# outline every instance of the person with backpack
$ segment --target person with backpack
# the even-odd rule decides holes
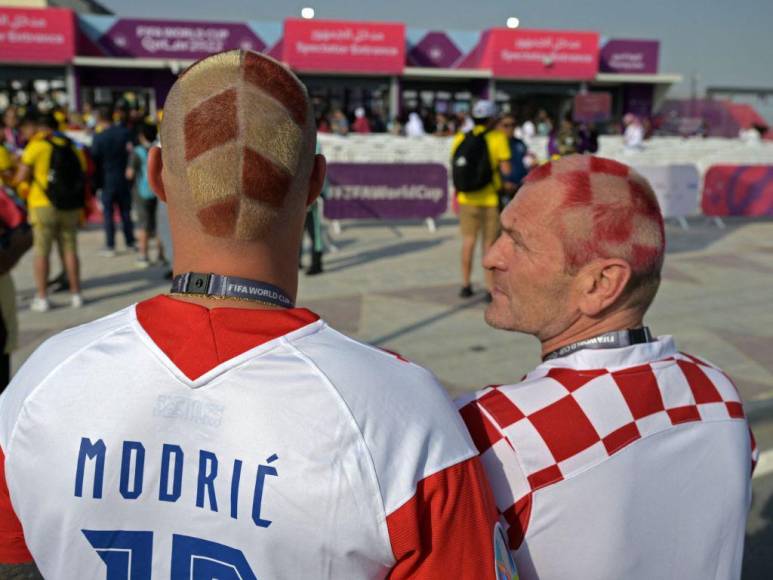
[[[150,239],[156,238],[158,246],[158,262],[165,263],[163,245],[156,235],[158,199],[149,184],[147,177],[147,169],[148,151],[156,140],[157,130],[154,125],[142,124],[139,128],[138,135],[139,145],[134,148],[126,172],[126,178],[133,183],[133,199],[139,223],[138,239],[140,255],[135,263],[139,267],[145,268],[150,265],[149,252]]]
[[[452,147],[452,176],[459,206],[459,217],[462,240],[462,286],[459,297],[468,298],[474,294],[471,282],[473,256],[479,232],[481,233],[483,256],[494,241],[499,233],[499,191],[502,187],[502,175],[509,175],[511,171],[511,153],[507,139],[501,131],[495,130],[496,114],[494,102],[480,99],[474,106],[472,112],[474,127],[469,132],[456,134]],[[492,285],[491,273],[486,271],[487,298],[490,302]]]
[[[40,117],[32,113],[24,118],[21,125],[22,135],[29,140],[23,151],[14,181],[15,184],[28,184],[26,197],[30,223],[33,230],[35,295],[29,309],[38,312],[47,312],[50,308],[47,293],[47,285],[50,267],[49,258],[54,240],[58,244],[68,278],[71,296],[70,305],[74,308],[82,307],[83,302],[80,292],[80,280],[77,247],[77,231],[81,213],[85,203],[85,176],[86,162],[82,153],[67,136],[58,131],[58,121],[51,113]]]

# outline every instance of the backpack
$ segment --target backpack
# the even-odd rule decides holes
[[[455,151],[452,158],[452,181],[457,191],[468,192],[478,191],[487,185],[493,182],[493,173],[487,143],[485,137],[489,130],[476,134],[471,130],[465,134],[464,138]]]
[[[48,177],[48,185],[45,191],[46,195],[53,206],[60,210],[71,210],[84,208],[85,202],[85,189],[86,185],[85,174],[81,166],[79,158],[71,141],[65,137],[60,137],[56,140],[47,138],[47,142],[51,144],[52,148]]]
[[[148,154],[147,149],[141,145],[134,149],[133,153],[139,161],[139,163],[135,165],[137,170],[134,177],[134,181],[137,193],[140,198],[144,200],[150,200],[156,198],[155,194],[150,187],[147,177],[147,164]]]

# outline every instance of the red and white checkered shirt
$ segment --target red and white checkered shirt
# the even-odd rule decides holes
[[[735,578],[740,577],[745,524],[751,496],[750,483],[756,452],[737,389],[727,375],[711,364],[677,351],[670,336],[656,341],[618,349],[582,350],[541,364],[518,384],[488,387],[459,402],[460,411],[481,454],[522,578],[664,579]]]

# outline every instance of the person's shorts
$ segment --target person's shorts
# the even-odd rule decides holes
[[[81,213],[81,209],[67,210],[60,210],[48,205],[48,207],[38,207],[31,210],[34,214],[33,227],[33,247],[36,256],[49,257],[54,240],[56,240],[63,252],[76,252],[77,232]]]
[[[156,217],[158,200],[155,196],[151,199],[146,199],[134,194],[134,207],[137,213],[137,227],[146,232],[148,236],[152,237],[156,235]]]
[[[470,236],[477,238],[479,232],[482,232],[482,237],[485,244],[490,245],[495,241],[499,233],[499,212],[498,207],[483,207],[464,204],[460,204],[459,211],[459,217],[461,234],[465,237]]]

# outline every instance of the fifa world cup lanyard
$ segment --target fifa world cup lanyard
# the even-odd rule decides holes
[[[562,347],[543,356],[543,362],[566,356],[578,351],[586,349],[605,349],[620,348],[638,344],[651,342],[654,340],[648,327],[615,331],[594,337],[576,342]]]
[[[232,299],[252,301],[285,308],[294,308],[294,302],[283,290],[274,285],[259,281],[233,276],[220,275],[211,273],[207,274],[189,272],[175,276],[172,282],[171,293],[222,299]]]

